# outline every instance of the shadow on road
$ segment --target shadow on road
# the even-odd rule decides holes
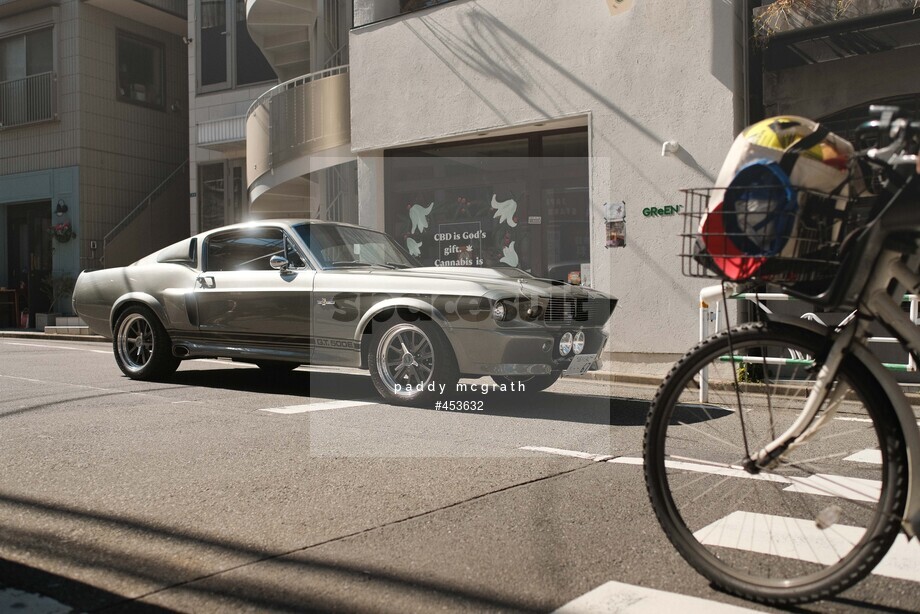
[[[473,611],[533,611],[535,607],[503,598],[499,591],[463,589],[449,583],[405,575],[365,563],[359,566],[330,562],[309,554],[312,548],[363,534],[365,530],[284,552],[271,552],[239,542],[215,539],[205,534],[114,514],[49,503],[35,499],[0,493],[0,517],[28,516],[42,518],[41,526],[17,527],[6,521],[0,529],[0,544],[6,550],[23,552],[71,569],[84,569],[122,579],[129,578],[150,587],[146,592],[126,597],[0,558],[0,569],[6,585],[46,595],[81,611],[158,613],[170,611],[148,604],[164,591],[175,591],[186,596],[222,604],[222,608],[305,612],[350,611],[341,594],[328,589],[333,586],[372,586],[377,590],[394,590],[427,602],[451,603]],[[238,571],[256,564],[266,568],[262,577],[290,579],[292,573],[302,581],[285,584],[283,588],[272,581],[262,582],[242,577]],[[165,549],[187,551],[191,548],[201,555],[188,559],[171,559],[147,554]],[[90,540],[59,540],[59,528],[66,527],[71,535],[95,536]],[[138,539],[147,547],[138,548]]]
[[[528,393],[491,391],[487,392],[456,392],[444,395],[444,400],[461,401],[487,401],[487,412],[459,412],[473,419],[483,416],[496,416],[612,426],[641,426],[645,424],[649,406],[649,401],[628,398],[553,392]],[[269,394],[275,394],[324,399],[382,402],[368,376],[349,374],[298,371],[280,376],[269,374],[259,369],[233,369],[180,370],[168,379],[168,383]],[[709,408],[709,413],[682,411],[680,417],[686,424],[720,417],[729,413]],[[432,405],[413,405],[417,409],[436,410]]]

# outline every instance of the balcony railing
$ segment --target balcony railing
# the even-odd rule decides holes
[[[346,65],[298,77],[274,87],[255,100],[248,111],[246,121],[246,133],[248,184],[252,185],[259,177],[289,161],[350,143],[350,110],[348,66]]]
[[[0,129],[52,120],[57,117],[56,90],[56,75],[50,72],[33,75],[25,78],[0,82]]]

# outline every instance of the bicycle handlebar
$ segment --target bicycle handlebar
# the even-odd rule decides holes
[[[903,115],[898,107],[890,106],[872,105],[869,112],[880,115],[879,119],[871,120],[862,124],[857,130],[857,137],[860,141],[860,145],[864,145],[867,135],[874,135],[877,140],[876,147],[866,147],[855,155],[857,160],[864,160],[882,168],[889,173],[895,174],[903,178],[919,171],[917,153],[920,148],[920,122]]]

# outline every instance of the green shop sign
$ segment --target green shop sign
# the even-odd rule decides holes
[[[679,213],[682,208],[682,205],[668,205],[664,207],[649,207],[642,210],[643,217],[660,217],[671,216]]]

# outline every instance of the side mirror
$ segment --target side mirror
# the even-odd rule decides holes
[[[270,261],[270,265],[272,269],[279,270],[282,274],[289,271],[290,264],[288,260],[284,257],[275,255],[271,257]]]

